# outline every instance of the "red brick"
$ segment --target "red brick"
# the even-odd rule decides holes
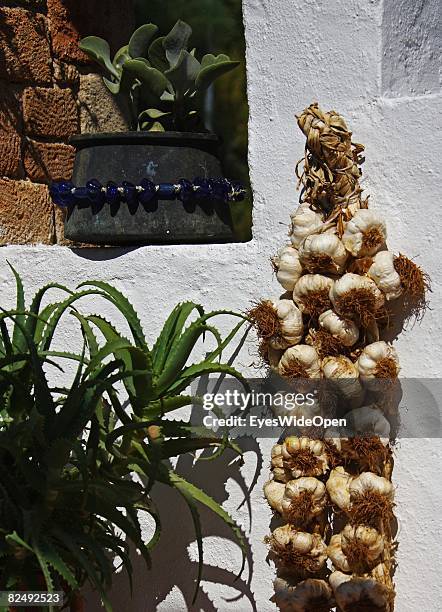
[[[15,82],[34,82],[47,85],[51,80],[51,60],[50,49],[46,34],[45,17],[20,8],[0,8],[0,78]]]
[[[27,176],[32,181],[46,183],[59,180],[70,179],[72,174],[73,166],[75,155],[75,150],[72,146],[60,143],[53,143],[39,142],[29,139],[26,145],[24,157],[24,165]]]
[[[51,201],[47,185],[36,185],[28,181],[16,181],[8,179],[0,179],[0,244],[53,244],[55,235],[54,224],[54,206]]]
[[[27,88],[24,93],[23,100],[23,112],[25,127],[25,132],[30,136],[59,138],[60,139],[67,139],[74,134],[78,132],[79,127],[78,122],[78,110],[71,90],[67,89],[54,89],[35,87],[37,88]]]
[[[22,126],[20,104],[20,94],[16,87],[9,84],[4,84],[0,90],[0,176],[7,176],[13,178],[24,178],[22,163]]]
[[[101,0],[47,0],[49,24],[54,55],[59,58],[76,63],[91,63],[90,59],[78,49],[78,42],[83,37],[91,35],[101,36],[107,40],[114,52],[127,43],[134,28],[134,12],[132,0],[117,0],[105,2]]]

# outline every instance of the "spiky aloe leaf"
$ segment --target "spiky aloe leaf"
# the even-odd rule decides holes
[[[39,548],[47,564],[49,564],[69,585],[73,589],[78,589],[79,585],[73,573],[63,560],[53,545],[48,539],[45,538],[40,541]]]
[[[53,530],[54,536],[62,542],[64,546],[68,549],[76,560],[79,566],[86,574],[99,593],[106,612],[112,612],[112,607],[100,580],[95,570],[94,566],[83,551],[81,547],[75,541],[74,534],[61,529],[58,527],[54,527]]]
[[[155,388],[158,395],[164,393],[176,379],[177,375],[186,363],[198,339],[207,332],[212,333],[218,342],[219,337],[211,328],[203,323],[202,317],[189,326],[185,330],[172,346],[163,368],[156,381]]]
[[[14,325],[12,343],[16,351],[22,352],[26,346],[26,342],[19,327],[25,325],[26,317],[25,312],[25,303],[23,283],[20,276],[11,264],[7,262],[15,278],[16,284],[16,309],[17,313],[22,313],[16,315],[16,321],[21,325]]]
[[[78,288],[85,286],[93,286],[103,291],[97,293],[115,305],[117,308],[124,316],[132,332],[136,345],[148,351],[148,347],[145,339],[145,335],[137,314],[131,303],[129,301],[121,292],[109,284],[101,281],[87,281],[80,284]]]
[[[152,354],[153,372],[157,376],[162,370],[172,345],[181,334],[185,324],[192,312],[196,310],[201,317],[204,313],[204,309],[198,304],[191,302],[186,302],[177,305],[172,311],[165,323],[152,349]]]
[[[177,394],[183,391],[196,379],[204,375],[211,374],[227,374],[238,380],[243,385],[245,389],[248,389],[248,384],[246,380],[236,369],[231,366],[221,363],[201,362],[201,363],[190,366],[182,371],[176,381],[168,387],[168,393],[173,394]]]

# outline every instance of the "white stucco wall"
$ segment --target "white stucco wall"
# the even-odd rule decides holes
[[[110,281],[125,292],[141,314],[147,334],[153,340],[166,315],[177,301],[191,299],[213,308],[246,309],[252,299],[276,295],[281,291],[270,273],[269,257],[286,238],[288,215],[296,205],[294,165],[303,152],[304,139],[293,116],[315,99],[324,107],[340,110],[352,128],[355,140],[366,144],[365,187],[371,195],[371,207],[381,210],[388,220],[390,247],[415,257],[433,278],[432,309],[422,322],[397,340],[404,376],[440,376],[442,358],[442,330],[438,312],[442,275],[440,264],[442,257],[438,163],[441,157],[437,120],[441,102],[437,68],[439,45],[435,20],[439,0],[412,1],[379,0],[244,0],[250,115],[250,169],[255,201],[253,241],[243,245],[148,247],[129,250],[90,250],[74,252],[62,247],[6,247],[0,251],[0,286],[3,306],[14,294],[13,282],[4,262],[7,258],[22,274],[29,292],[52,279],[72,286],[90,277]],[[207,486],[246,528],[253,553],[253,573],[249,587],[243,582],[232,582],[241,557],[226,531],[204,513],[207,546],[204,591],[193,608],[190,604],[193,586],[189,578],[196,574],[188,509],[166,495],[162,495],[166,528],[150,574],[137,571],[134,601],[129,604],[125,579],[117,579],[113,595],[116,610],[176,612],[184,610],[249,612],[253,599],[259,612],[276,610],[271,602],[273,569],[266,561],[266,548],[262,541],[268,530],[271,514],[262,497],[262,485],[268,475],[269,440],[261,442],[264,463],[260,479],[252,494],[252,528],[246,507],[236,509],[242,497],[239,486],[229,477],[233,470],[222,462],[217,477],[206,477]],[[402,440],[397,450],[394,480],[397,487],[397,514],[400,524],[396,579],[398,612],[438,611],[442,601],[442,588],[440,579],[442,539],[440,530],[442,441]],[[237,366],[245,368],[253,361],[251,344],[242,351]],[[249,484],[255,465],[251,452],[241,473]],[[192,467],[184,461],[179,466],[187,474]],[[108,305],[101,305],[103,315],[112,316]],[[218,479],[227,480],[227,494],[222,494],[224,488]],[[241,589],[251,593],[236,600]],[[70,344],[69,333],[60,342]],[[197,469],[189,477],[199,479]],[[92,600],[87,609],[95,609]]]

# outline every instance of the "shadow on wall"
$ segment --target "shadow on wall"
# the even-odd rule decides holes
[[[198,570],[198,562],[189,558],[189,547],[196,539],[189,510],[184,500],[167,486],[155,484],[152,496],[161,516],[162,528],[160,539],[152,554],[152,568],[148,570],[141,556],[131,555],[134,568],[132,599],[126,573],[121,572],[115,575],[110,598],[115,612],[155,612],[176,585],[187,605],[179,611],[219,612],[220,608],[216,606],[208,594],[201,587],[194,605],[193,600]],[[189,455],[180,457],[176,466],[176,472],[203,489],[220,504],[227,500],[226,483],[231,479],[242,490],[249,518],[248,532],[253,519],[249,498],[249,490],[239,471],[239,458],[230,449],[214,461],[196,461]],[[201,580],[235,588],[238,594],[231,601],[244,601],[244,609],[258,611],[250,585],[253,572],[253,559],[249,548],[246,553],[247,560],[241,577],[237,578],[240,568],[237,555],[231,568],[222,568],[204,563]],[[203,536],[218,537],[236,543],[229,528],[210,511],[199,506]],[[240,445],[243,451],[252,451],[259,457],[254,482],[249,486],[252,490],[261,467],[259,444],[253,439],[243,438]],[[87,595],[87,612],[101,612],[103,609],[95,592]]]

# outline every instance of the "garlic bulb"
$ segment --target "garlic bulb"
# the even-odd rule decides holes
[[[330,309],[330,297],[329,295],[334,283],[333,280],[325,276],[317,274],[306,274],[299,279],[294,288],[293,293],[293,299],[300,310],[304,313],[314,317],[318,316],[326,310]]]
[[[298,583],[293,585],[283,578],[277,578],[274,582],[275,600],[281,612],[305,612],[309,611],[324,612],[332,607],[332,590],[326,581],[317,579],[307,579]]]
[[[361,321],[364,326],[368,325],[375,319],[377,311],[384,305],[384,296],[373,281],[370,278],[351,273],[346,273],[339,279],[335,281],[330,291],[330,299],[336,311],[345,317],[354,318]]]
[[[388,480],[371,472],[364,472],[352,480],[349,485],[350,497],[352,502],[357,498],[362,496],[368,493],[369,494],[375,493],[392,501],[394,497],[394,489],[392,483]]]
[[[353,525],[347,524],[341,532],[341,542],[342,550],[350,561],[352,566],[361,563],[370,566],[377,561],[383,552],[386,545],[386,538],[374,528],[363,525]]]
[[[266,542],[269,544],[271,552],[277,565],[287,573],[294,573],[298,575],[303,576],[314,574],[321,570],[325,564],[327,557],[327,548],[320,535],[299,531],[292,525],[287,524],[275,529],[270,537],[266,538]]]
[[[326,378],[334,379],[349,378],[357,379],[359,374],[357,368],[350,359],[341,355],[336,356],[332,356],[324,358],[321,365],[324,374]]]
[[[349,510],[351,505],[350,494],[350,485],[353,479],[351,475],[345,471],[344,467],[340,466],[332,470],[326,484],[326,488],[331,501],[342,510]]]
[[[347,422],[347,428],[352,436],[357,436],[369,434],[380,437],[383,444],[387,445],[389,441],[390,429],[390,424],[380,409],[374,405],[370,405],[354,409],[345,415]]]
[[[348,560],[345,554],[342,549],[341,535],[340,533],[332,536],[328,545],[327,549],[327,553],[334,567],[338,570],[348,573],[352,571]]]
[[[383,219],[376,213],[368,209],[361,209],[356,211],[353,217],[346,223],[342,239],[346,249],[355,257],[371,256],[378,252],[387,239],[386,225]]]
[[[392,483],[387,479],[372,472],[364,472],[352,480],[349,487],[351,506],[348,513],[351,517],[354,524],[363,524],[368,526],[375,527],[383,531],[385,525],[389,525],[393,517],[393,505],[394,491]]]
[[[330,356],[323,359],[321,366],[325,378],[331,379],[339,391],[340,395],[344,398],[347,404],[352,407],[359,406],[363,400],[365,393],[359,381],[359,374],[357,368],[350,359],[341,355],[336,356]]]
[[[297,248],[306,237],[310,234],[317,231],[323,224],[322,215],[316,212],[315,212],[305,205],[301,205],[296,211],[295,213],[290,216],[291,220],[291,226],[288,234],[290,238],[292,245]]]
[[[357,341],[359,337],[359,330],[354,322],[341,316],[330,309],[320,314],[318,321],[321,328],[328,332],[344,346],[347,347],[353,346]]]
[[[258,335],[263,339],[267,341],[272,348],[277,349],[283,349],[296,344],[302,339],[304,331],[302,316],[301,312],[291,300],[282,299],[274,301],[262,301],[249,311],[248,315],[257,330]]]
[[[268,480],[265,484],[263,488],[265,496],[269,504],[272,509],[280,514],[282,513],[282,508],[281,503],[284,496],[285,490],[285,485],[279,482],[272,480]]]
[[[324,272],[335,274],[339,274],[343,271],[348,255],[346,250],[343,244],[336,234],[328,233],[323,233],[319,234],[311,234],[305,238],[299,247],[299,259],[302,265],[311,273]]]
[[[282,444],[276,444],[272,449],[272,458],[271,462],[274,478],[279,481],[286,482],[290,480],[305,476],[319,476],[327,472],[328,468],[328,463],[323,443],[319,440],[314,440],[307,437],[288,436]]]
[[[397,377],[399,370],[399,361],[397,353],[395,349],[384,341],[379,341],[368,345],[364,349],[358,359],[357,364],[360,376],[362,380],[375,378],[392,379]]]
[[[298,345],[289,348],[284,352],[279,362],[278,370],[280,375],[285,378],[321,378],[321,366],[318,354],[314,348],[308,345]]]
[[[340,571],[335,571],[330,575],[329,582],[332,587],[337,605],[342,612],[352,612],[355,610],[362,609],[362,604],[365,609],[379,610],[379,612],[389,612],[392,593],[386,585],[382,584],[372,577],[358,577],[345,574]]]
[[[271,260],[276,273],[276,278],[283,288],[289,291],[293,291],[295,285],[303,273],[303,269],[299,259],[298,251],[290,245],[285,245]]]
[[[403,288],[401,283],[401,279],[394,266],[394,255],[389,251],[381,251],[374,256],[372,265],[370,267],[367,274],[376,284],[383,293],[387,300],[393,300],[398,298],[403,292]]]
[[[347,524],[341,533],[331,537],[327,552],[335,568],[344,572],[351,572],[360,571],[364,572],[366,568],[372,567],[383,553],[386,542],[385,538],[376,529],[362,525],[355,526]]]
[[[308,524],[315,517],[322,513],[327,503],[327,497],[325,485],[319,480],[313,477],[303,477],[289,481],[285,486],[284,494],[281,503],[282,515],[284,519],[295,524]]]

